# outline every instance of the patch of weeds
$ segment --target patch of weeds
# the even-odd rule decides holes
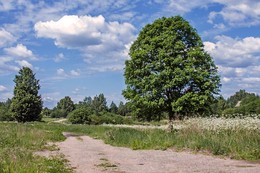
[[[73,172],[72,167],[71,169],[68,165],[68,160],[65,159],[63,155],[59,155],[57,156],[53,156],[49,158],[44,158],[44,161],[42,162],[44,166],[46,172],[57,173],[63,172],[64,173],[71,173]]]
[[[42,148],[41,146],[41,150],[55,151],[57,151],[59,150],[59,148],[56,144],[49,142],[51,143],[47,143],[49,144],[43,146]]]
[[[106,158],[100,158],[101,161],[106,161],[107,163],[108,159]]]
[[[114,172],[116,170],[118,166],[115,164],[110,163],[108,159],[103,157],[99,159],[104,162],[101,163],[94,166],[103,168],[103,171],[105,171],[109,169],[112,169]]]
[[[99,167],[108,168],[114,168],[118,166],[116,164],[112,164],[108,162],[104,162],[106,163],[101,163],[95,166]]]

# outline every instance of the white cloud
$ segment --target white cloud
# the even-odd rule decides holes
[[[211,54],[215,59],[218,65],[234,67],[246,67],[257,63],[260,59],[260,38],[256,37],[247,37],[242,39],[236,38],[235,39],[227,36],[217,36],[216,39],[217,40],[215,43],[211,42],[204,42],[205,48],[205,50]]]
[[[60,62],[64,60],[65,58],[64,54],[63,53],[59,53],[54,59],[55,62]]]
[[[71,70],[70,73],[72,76],[80,76],[80,74],[79,70]]]
[[[134,16],[135,18],[136,13],[131,11],[127,11],[129,12],[125,12],[118,14],[113,14],[110,16],[108,17],[112,20],[127,21],[130,21]]]
[[[1,85],[0,86],[0,92],[8,90],[7,89],[5,86]]]
[[[51,92],[49,93],[44,93],[42,94],[42,98],[44,105],[45,106],[49,108],[53,108],[61,98],[62,97],[60,92]]]
[[[19,60],[15,61],[15,62],[21,66],[19,67],[28,67],[32,69],[33,67],[34,66],[27,61],[25,60]]]
[[[219,11],[212,11],[209,16],[209,20],[210,24],[215,22],[217,17],[222,17],[225,22],[232,26],[238,26],[259,25],[260,23],[260,1],[250,0],[229,1],[228,1],[226,0],[212,0],[212,2],[216,2],[225,6]]]
[[[55,39],[55,44],[62,47],[69,48],[75,48],[84,49],[90,46],[101,45],[109,39],[113,41],[113,40],[124,41],[122,42],[128,41],[134,38],[133,32],[135,28],[131,24],[127,23],[120,24],[117,22],[108,22],[110,23],[105,22],[105,18],[101,15],[95,17],[89,16],[77,16],[73,15],[71,16],[64,16],[57,21],[37,22],[35,25],[35,30],[38,37],[50,38]]]
[[[255,84],[256,83],[260,83],[260,77],[248,77],[246,78],[242,78],[242,81],[247,83],[251,83]]]
[[[13,65],[9,64],[8,63],[14,59],[12,58],[7,56],[3,56],[1,57],[0,55],[0,74],[7,74],[9,72],[14,72],[19,71],[19,68]]]
[[[16,40],[14,36],[10,33],[5,30],[6,29],[0,28],[0,47],[3,47],[10,44],[11,43],[15,42]]]
[[[159,12],[167,16],[170,15],[183,15],[192,11],[197,8],[207,8],[211,5],[218,4],[224,6],[217,11],[210,11],[208,18],[208,22],[214,24],[214,28],[224,29],[227,27],[221,22],[223,21],[227,24],[233,27],[241,26],[256,25],[260,25],[260,1],[252,0],[239,0],[235,1],[229,0],[203,0],[205,1],[197,0],[192,1],[188,0],[169,0],[167,1],[155,0],[152,1],[161,5],[162,5],[162,11]],[[220,17],[222,19],[219,24]]]
[[[260,80],[259,76],[260,70],[260,38],[258,37],[233,38],[227,36],[216,36],[216,42],[204,42],[205,50],[209,52],[215,60],[217,67],[218,65],[219,72],[221,76],[221,80],[223,85],[222,90],[223,95],[228,96],[234,93],[240,89],[245,89],[249,92],[254,92],[258,93],[260,92],[258,84]]]
[[[171,11],[177,14],[184,14],[189,12],[193,9],[199,7],[201,8],[206,6],[210,1],[211,0],[203,0],[205,1],[197,0],[192,0],[194,1],[186,0],[169,0],[166,6],[165,6],[168,11]],[[165,1],[161,1],[161,3],[165,3]]]
[[[32,59],[36,59],[34,55],[31,50],[27,49],[27,47],[22,44],[17,44],[17,46],[15,47],[5,48],[4,50],[7,54],[11,56],[25,58]]]
[[[225,83],[229,82],[233,79],[227,77],[223,77],[222,81]]]
[[[57,70],[57,75],[59,76],[63,76],[64,77],[68,75],[66,74],[64,69],[60,68],[58,69]]]
[[[78,16],[72,15],[70,16],[64,16],[57,21],[37,22],[35,25],[35,30],[38,37],[50,38],[55,40],[55,44],[58,46],[70,49],[75,49],[79,50],[83,53],[85,61],[92,64],[98,64],[98,66],[104,66],[100,68],[102,68],[108,65],[112,64],[116,65],[120,65],[124,64],[125,59],[128,57],[127,53],[129,48],[129,44],[135,39],[135,27],[129,23],[120,23],[116,21],[112,22],[107,22],[102,15],[91,17],[93,16]]]
[[[11,92],[2,92],[4,93],[0,93],[0,101],[4,101],[3,102],[7,100],[7,99],[11,99],[13,97],[13,93]]]
[[[80,76],[80,70],[79,69],[75,70],[71,70],[68,72],[67,73],[64,69],[60,68],[58,70],[57,68],[56,74],[58,75],[58,79],[62,79],[76,77]]]

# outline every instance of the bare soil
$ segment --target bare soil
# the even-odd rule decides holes
[[[171,149],[163,151],[159,150],[132,150],[128,148],[120,147],[114,147],[103,143],[103,141],[91,138],[87,136],[79,136],[68,133],[63,134],[68,138],[64,141],[55,144],[60,148],[60,153],[63,154],[73,168],[76,173],[195,173],[193,172],[200,173],[260,173],[260,162],[256,163],[238,160],[225,159],[202,154],[195,154],[188,152],[177,152]]]

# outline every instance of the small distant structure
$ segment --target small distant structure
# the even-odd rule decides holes
[[[238,101],[236,105],[234,106],[236,107],[240,107],[241,101]]]

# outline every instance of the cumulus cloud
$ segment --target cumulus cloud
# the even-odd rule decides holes
[[[163,5],[162,10],[166,15],[173,14],[183,15],[188,13],[197,8],[207,8],[211,5],[218,4],[224,6],[217,11],[210,11],[208,18],[208,22],[213,24],[214,28],[223,29],[227,27],[221,22],[223,22],[233,27],[241,26],[256,25],[260,25],[260,2],[255,0],[240,0],[236,1],[224,0],[203,0],[205,1],[197,0],[192,1],[188,0],[170,0],[166,1],[158,0],[153,0],[153,2]],[[219,21],[220,17],[223,20]]]
[[[224,7],[219,11],[212,11],[209,15],[209,22],[211,23],[215,22],[216,18],[220,16],[221,17],[222,17],[225,22],[232,26],[239,26],[244,25],[242,26],[255,25],[259,25],[260,23],[260,3],[259,1],[251,0],[229,1],[217,0],[213,0],[213,2],[216,2],[224,5]]]
[[[56,71],[58,76],[61,76],[66,77],[67,75],[65,72],[65,70],[61,68],[58,68],[60,69],[56,69],[58,70]]]
[[[31,70],[33,67],[34,66],[27,61],[25,60],[19,60],[15,61],[15,62],[21,66],[19,67],[29,67]]]
[[[204,42],[205,48],[205,50],[211,54],[215,59],[216,63],[223,66],[236,67],[246,67],[257,63],[260,59],[260,38],[256,37],[248,37],[241,39],[237,38],[233,38],[226,36],[222,35],[224,36],[218,36],[214,39],[218,40],[214,43],[215,42]]]
[[[80,50],[83,54],[85,62],[94,63],[98,63],[100,67],[101,64],[105,65],[112,64],[123,64],[125,59],[127,59],[127,54],[124,52],[128,52],[129,45],[135,38],[135,27],[129,23],[120,23],[116,21],[111,22],[107,22],[102,15],[96,16],[80,16],[73,15],[69,16],[64,16],[60,19],[56,21],[38,22],[36,23],[34,28],[38,37],[49,38],[54,39],[57,46],[66,48],[71,49],[75,49]]]
[[[32,59],[36,59],[34,55],[31,50],[27,49],[27,47],[22,44],[17,44],[17,46],[15,47],[5,48],[4,50],[7,54],[11,56],[25,58]]]
[[[260,38],[256,37],[234,38],[221,35],[223,36],[217,36],[215,42],[204,42],[205,49],[214,59],[219,71],[221,78],[222,84],[226,86],[222,88],[222,93],[230,93],[226,97],[240,89],[245,89],[250,92],[250,91],[259,92],[259,88],[258,84],[260,79],[259,77],[260,69]]]
[[[91,17],[93,16],[78,16],[72,15],[70,16],[64,16],[57,21],[37,22],[35,25],[35,30],[38,37],[51,38],[55,40],[55,44],[62,47],[69,48],[75,48],[84,49],[87,47],[92,46],[101,45],[105,42],[116,40],[125,43],[134,38],[133,32],[135,27],[128,23],[124,23],[120,24],[117,22],[111,22],[107,23],[102,15]]]
[[[80,74],[79,70],[71,70],[70,73],[72,76],[80,76]]]

